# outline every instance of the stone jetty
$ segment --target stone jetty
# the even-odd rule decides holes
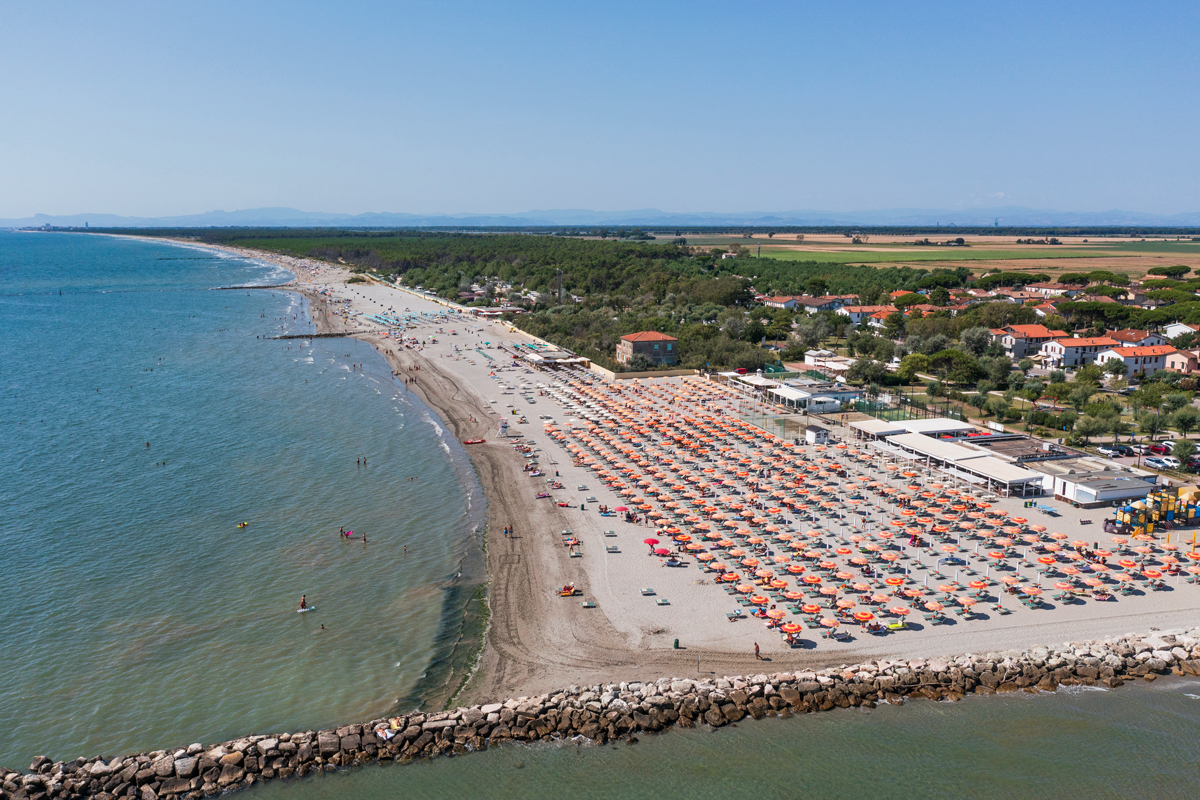
[[[166,798],[192,800],[248,787],[262,781],[298,777],[372,762],[401,761],[465,754],[505,740],[589,740],[601,744],[678,726],[719,728],[749,716],[757,719],[918,699],[957,701],[969,694],[1051,691],[1060,686],[1091,685],[1114,688],[1134,679],[1152,680],[1163,675],[1200,675],[1200,627],[996,653],[962,655],[956,658],[901,661],[881,660],[822,670],[705,679],[673,678],[571,687],[546,694],[434,713],[413,713],[317,731],[248,736],[214,745],[193,744],[175,749],[56,762],[42,755],[34,759],[26,773],[0,769],[0,800],[55,798]]]

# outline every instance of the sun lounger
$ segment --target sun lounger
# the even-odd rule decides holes
[[[640,589],[640,593],[644,596],[650,596],[655,594],[655,590],[652,588],[646,587]]]
[[[619,551],[617,545],[607,545],[605,549],[607,553],[618,553]]]
[[[906,622],[902,620],[899,621],[888,623],[886,628],[890,631],[895,631],[904,630],[906,627]]]
[[[663,606],[670,604],[668,599],[659,597],[655,599],[656,605]]]
[[[611,530],[606,530],[608,531],[603,531],[603,535],[606,537],[615,537],[616,535],[615,531]]]
[[[574,550],[569,552],[569,557],[574,558],[579,558],[583,556],[582,551]]]
[[[596,605],[595,601],[581,601],[581,608],[596,608]]]

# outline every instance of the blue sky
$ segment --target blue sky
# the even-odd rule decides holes
[[[0,14],[0,218],[46,213],[102,212],[154,216],[284,205],[314,211],[504,212],[559,208],[746,211],[1017,206],[1085,211],[1115,208],[1161,213],[1200,211],[1200,3],[645,2],[570,3],[162,2],[63,3],[6,1]]]

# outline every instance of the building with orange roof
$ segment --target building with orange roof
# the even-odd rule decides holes
[[[885,311],[889,314],[898,310],[893,305],[864,305],[860,306],[850,305],[837,309],[836,313],[850,317],[851,325],[858,325],[865,319],[881,311]]]
[[[1166,345],[1169,341],[1164,336],[1144,330],[1132,329],[1123,329],[1119,330],[1108,330],[1105,335],[1118,341],[1120,346],[1131,347],[1145,347]]]
[[[643,355],[656,365],[673,365],[678,363],[677,338],[655,331],[644,331],[622,336],[616,350],[615,358],[618,363],[627,364],[637,355]]]
[[[1018,360],[1039,352],[1044,344],[1052,339],[1063,338],[1068,338],[1067,332],[1058,330],[1050,330],[1041,324],[1005,325],[1003,335],[998,338],[1003,345],[1007,355]]]
[[[1098,354],[1095,360],[1096,365],[1105,366],[1112,361],[1119,360],[1125,364],[1127,375],[1134,376],[1141,376],[1165,369],[1167,357],[1178,352],[1174,347],[1166,345],[1139,347],[1118,347],[1105,350]]]
[[[1042,345],[1040,353],[1043,358],[1043,366],[1054,368],[1067,367],[1081,367],[1094,362],[1099,352],[1120,346],[1120,342],[1108,337],[1075,337],[1054,339]]]

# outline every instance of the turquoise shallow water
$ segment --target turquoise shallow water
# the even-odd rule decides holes
[[[846,710],[781,719],[749,720],[715,732],[691,729],[644,737],[635,745],[503,745],[481,753],[406,765],[389,765],[263,785],[248,794],[255,800],[305,800],[321,798],[497,800],[542,797],[594,800],[617,797],[632,800],[725,800],[729,798],[979,798],[1194,798],[1200,783],[1200,761],[1195,756],[1195,743],[1200,736],[1200,682],[1167,681],[1112,692],[1072,689],[1051,694],[973,697],[957,704],[920,701],[869,710]]]
[[[255,731],[288,730],[371,717],[417,689],[438,644],[447,581],[456,574],[482,510],[482,500],[458,442],[446,439],[424,406],[411,401],[372,348],[353,340],[267,341],[274,332],[308,330],[301,298],[280,291],[208,291],[212,286],[276,282],[285,275],[269,266],[169,245],[81,235],[0,233],[0,341],[5,349],[0,391],[0,534],[3,550],[0,589],[0,708],[0,764],[18,767],[40,752],[63,758],[215,740]],[[368,542],[340,540],[339,526],[368,533]],[[306,593],[316,613],[296,614],[300,593]]]

